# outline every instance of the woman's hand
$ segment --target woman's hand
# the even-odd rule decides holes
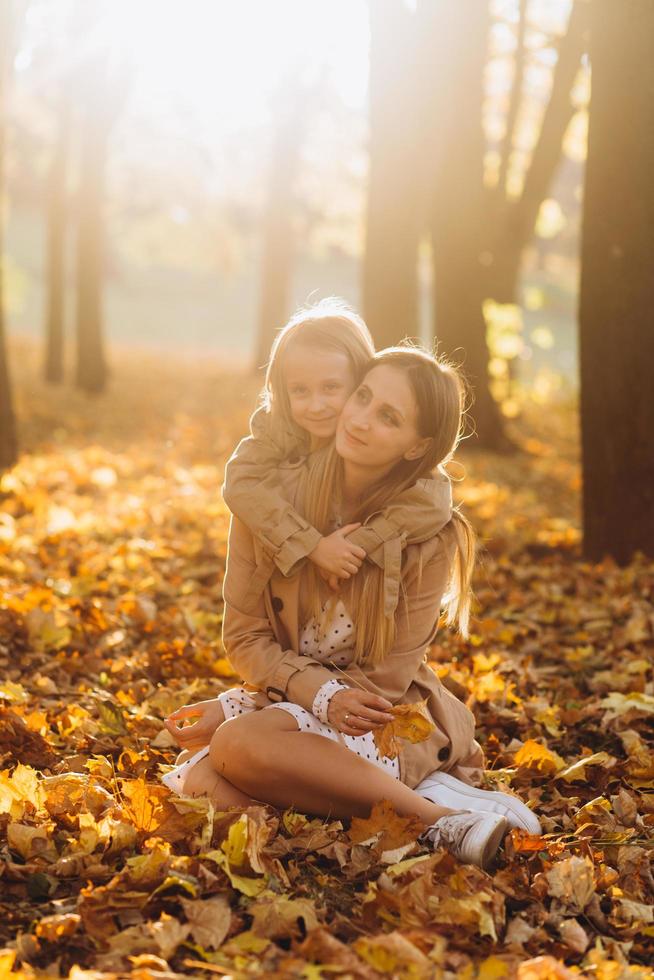
[[[344,734],[356,736],[362,735],[384,725],[393,720],[394,716],[388,713],[388,709],[392,708],[392,703],[383,697],[358,689],[349,688],[345,690],[337,691],[330,700],[327,711],[328,722]]]
[[[181,749],[187,749],[196,744],[200,746],[209,744],[214,733],[221,723],[225,720],[224,711],[218,699],[212,699],[181,707],[169,715],[164,721],[165,728],[174,736]],[[178,727],[180,722],[190,718],[198,718],[194,722],[183,727]]]
[[[347,579],[358,571],[366,555],[365,550],[348,541],[346,536],[361,526],[360,523],[352,523],[345,526],[322,538],[318,544],[308,556],[311,561],[321,570],[331,575]]]

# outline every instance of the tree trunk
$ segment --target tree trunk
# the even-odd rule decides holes
[[[370,0],[371,43],[370,47],[369,118],[370,122],[368,195],[366,222],[366,243],[363,267],[363,305],[364,315],[378,348],[397,344],[403,337],[418,335],[418,285],[417,276],[418,246],[420,234],[422,191],[415,64],[415,17],[400,0]]]
[[[580,305],[581,418],[583,463],[584,554],[593,561],[610,555],[623,564],[638,550],[654,557],[654,477],[652,372],[654,364],[654,331],[651,324],[654,305],[654,72],[650,41],[654,35],[654,6],[650,0],[593,0],[591,11],[591,57],[592,87],[584,209]]]
[[[294,185],[297,174],[303,125],[307,122],[302,117],[298,93],[285,88],[279,95],[279,108],[272,143],[269,176],[263,224],[261,275],[261,291],[259,303],[255,369],[259,369],[267,363],[275,335],[288,319],[294,254],[293,228],[294,208]]]
[[[44,366],[45,380],[52,383],[62,383],[64,370],[64,318],[65,272],[67,201],[67,179],[70,133],[70,102],[67,93],[61,100],[59,123],[48,182],[47,243],[46,348]]]
[[[9,468],[17,459],[17,440],[5,332],[4,265],[4,223],[6,124],[6,95],[13,53],[13,47],[11,39],[12,17],[11,7],[7,6],[3,9],[0,21],[0,468]]]
[[[97,393],[104,390],[107,378],[103,331],[102,290],[104,274],[104,209],[105,173],[107,149],[107,133],[101,113],[95,115],[90,107],[86,112],[82,128],[79,194],[78,199],[77,276],[76,332],[77,342],[76,385],[86,391]]]
[[[440,352],[459,361],[473,391],[474,403],[472,411],[478,446],[499,451],[513,448],[505,435],[502,417],[489,388],[488,365],[489,356],[483,312],[484,278],[481,262],[484,200],[483,191],[483,161],[485,142],[482,126],[483,79],[486,62],[489,21],[487,4],[463,3],[458,0],[441,0],[436,5],[430,1],[419,6],[419,14],[423,27],[421,61],[429,65],[430,93],[427,103],[428,118],[423,145],[432,166],[432,198],[430,210],[435,293],[435,334]]]
[[[484,224],[491,236],[485,249],[492,260],[486,268],[486,293],[499,302],[514,302],[523,251],[532,238],[541,204],[547,195],[561,157],[564,136],[574,113],[571,92],[580,64],[581,56],[586,46],[587,4],[574,1],[567,30],[560,42],[557,61],[553,75],[551,92],[521,194],[517,201],[506,200],[503,181],[491,196],[490,217]]]

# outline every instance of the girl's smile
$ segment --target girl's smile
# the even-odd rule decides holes
[[[301,344],[295,344],[287,351],[284,368],[284,377],[291,415],[295,423],[315,438],[326,440],[334,435],[340,412],[355,386],[355,379],[349,356],[344,352],[333,350],[317,350]]]

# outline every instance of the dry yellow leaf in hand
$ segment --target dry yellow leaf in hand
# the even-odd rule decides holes
[[[397,743],[397,738],[403,738],[412,743],[423,741],[434,731],[436,726],[429,718],[426,707],[427,702],[424,700],[419,702],[393,706],[388,712],[394,715],[394,720],[381,727],[373,730],[373,737],[378,750],[381,756],[392,759],[397,757],[399,751]]]

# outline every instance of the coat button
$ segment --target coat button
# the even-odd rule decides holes
[[[438,752],[438,759],[441,761],[445,761],[450,757],[451,751],[449,746],[443,746]]]
[[[272,605],[273,609],[276,613],[280,613],[284,608],[284,604],[281,598],[274,596],[272,599]]]

